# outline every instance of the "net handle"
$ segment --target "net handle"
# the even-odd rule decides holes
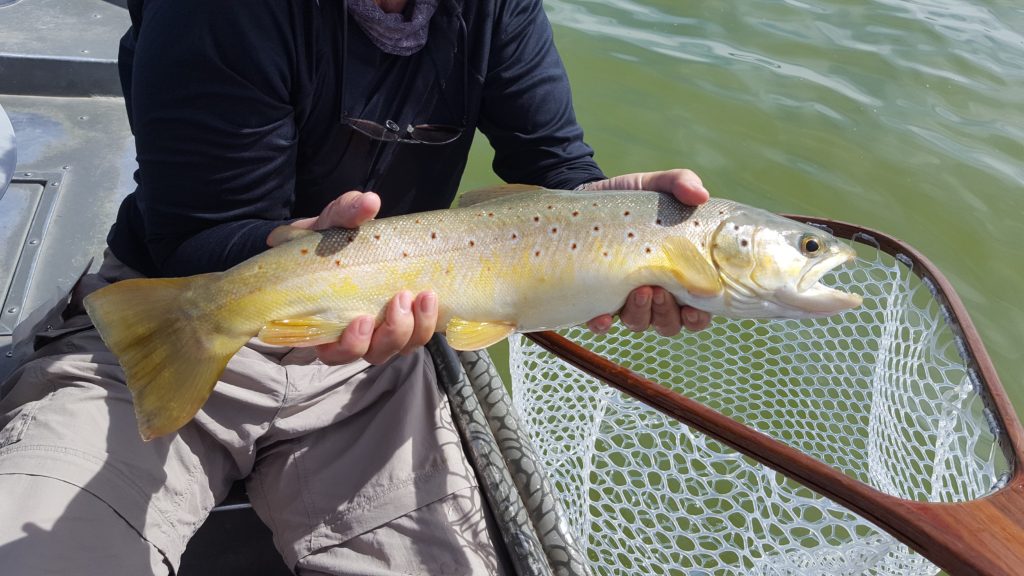
[[[853,239],[857,234],[871,237],[885,253],[908,257],[914,272],[934,283],[937,298],[946,306],[967,347],[969,365],[977,371],[986,398],[1002,423],[999,435],[1013,473],[1005,487],[985,497],[963,503],[936,503],[912,501],[887,495],[797,450],[677,392],[653,382],[553,332],[537,332],[524,335],[568,363],[653,408],[709,436],[818,493],[841,504],[870,521],[953,575],[1018,576],[1024,563],[1024,476],[1021,469],[1021,427],[969,316],[950,284],[925,257],[905,243],[879,232],[838,221],[797,216],[789,217],[830,228],[835,235]]]

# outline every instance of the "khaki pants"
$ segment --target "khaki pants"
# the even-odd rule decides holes
[[[68,310],[35,338],[35,354],[0,387],[0,566],[4,573],[166,574],[176,569],[186,543],[234,481],[245,478],[253,507],[273,532],[275,544],[289,566],[299,574],[504,574],[507,570],[493,547],[499,540],[485,512],[476,481],[451,422],[446,399],[438,391],[430,358],[423,350],[374,368],[364,363],[333,367],[318,362],[311,349],[271,347],[252,341],[234,357],[199,415],[177,433],[148,442],[140,440],[122,370],[80,308],[81,296],[104,285],[138,275],[109,255],[98,273],[84,277]]]

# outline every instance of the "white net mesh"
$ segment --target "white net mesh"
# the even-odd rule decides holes
[[[854,243],[862,258],[825,279],[828,284],[864,294],[863,307],[832,319],[805,321],[718,321],[701,333],[663,339],[652,332],[637,334],[621,329],[600,337],[578,327],[562,334],[643,375],[780,440],[884,492],[910,499],[934,501],[967,501],[992,491],[1009,468],[998,447],[975,378],[962,360],[960,342],[931,289],[902,262],[862,243]],[[939,570],[905,546],[850,511],[572,368],[526,339],[517,337],[510,347],[514,403],[597,574],[934,574]]]

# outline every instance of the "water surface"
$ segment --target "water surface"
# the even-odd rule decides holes
[[[1019,413],[1024,406],[1024,184],[1024,9],[1008,1],[878,0],[872,2],[747,0],[740,2],[692,2],[676,0],[544,0],[572,82],[577,113],[602,167],[608,174],[686,166],[699,172],[712,193],[778,211],[826,216],[881,230],[912,244],[946,273],[966,305]],[[479,139],[463,188],[493,184],[486,141]]]

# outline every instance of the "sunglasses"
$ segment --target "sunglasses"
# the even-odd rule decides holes
[[[382,124],[374,120],[350,117],[345,107],[344,76],[347,72],[347,53],[348,19],[347,8],[344,12],[343,20],[345,29],[342,47],[342,67],[343,73],[340,86],[341,110],[341,122],[356,131],[375,140],[386,142],[438,145],[448,144],[458,139],[464,133],[466,122],[466,108],[468,104],[468,65],[467,32],[465,22],[459,9],[459,32],[461,39],[463,58],[462,64],[463,88],[463,116],[461,125],[437,124],[432,123],[420,124],[408,124],[404,129],[395,121],[388,119]]]

